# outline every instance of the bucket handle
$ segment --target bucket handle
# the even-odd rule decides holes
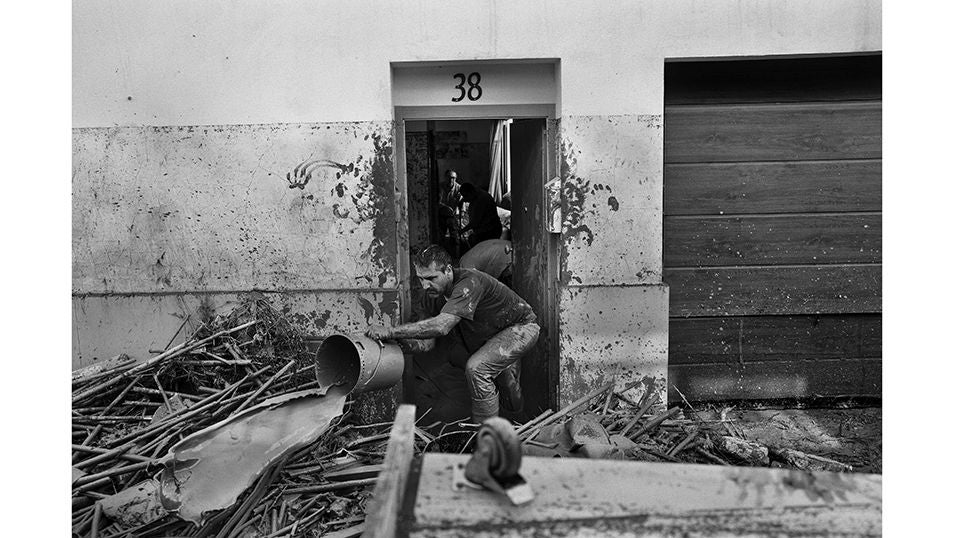
[[[374,341],[379,344],[379,354],[378,361],[375,365],[369,377],[369,378],[373,378],[377,370],[381,363],[381,359],[383,358],[383,354],[385,347],[384,343],[380,340],[375,339]]]

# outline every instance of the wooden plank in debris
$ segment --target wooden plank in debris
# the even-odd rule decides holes
[[[85,367],[72,371],[72,383],[82,383],[98,376],[108,371],[124,367],[131,368],[135,360],[124,353],[103,361],[94,363]]]
[[[808,473],[781,469],[560,458],[524,457],[520,472],[532,487],[536,498],[529,504],[515,508],[497,493],[467,489],[455,491],[451,488],[454,465],[466,462],[470,455],[428,453],[423,456],[410,536],[516,536],[528,528],[542,535],[570,535],[631,536],[646,533],[655,536],[686,535],[763,535],[767,529],[778,535],[821,535],[868,536],[881,534],[881,476],[868,474]]]
[[[402,505],[407,487],[408,477],[414,453],[415,406],[406,404],[399,406],[392,429],[382,470],[379,474],[372,498],[368,506],[364,536],[370,538],[390,538],[396,534],[399,511]]]
[[[336,531],[320,535],[324,538],[353,538],[362,535],[367,525],[365,522],[357,525]]]
[[[374,478],[384,469],[384,464],[373,464],[336,471],[326,473],[321,476],[330,481],[343,481],[365,479]]]

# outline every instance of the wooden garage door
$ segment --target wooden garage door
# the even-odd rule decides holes
[[[774,60],[670,63],[666,67],[664,202],[664,281],[670,285],[670,382],[690,400],[803,398],[821,396],[881,396],[881,57],[877,56]],[[679,400],[681,395],[670,387],[670,399]]]

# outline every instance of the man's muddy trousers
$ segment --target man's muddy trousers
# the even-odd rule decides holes
[[[511,326],[501,331],[492,337],[468,359],[465,369],[466,379],[472,402],[472,418],[477,424],[490,417],[497,416],[499,412],[499,393],[494,380],[501,372],[513,365],[534,346],[539,337],[540,327],[536,322]]]

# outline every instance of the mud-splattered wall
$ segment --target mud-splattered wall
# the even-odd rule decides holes
[[[314,2],[94,0],[73,5],[73,243],[74,363],[118,352],[163,347],[181,322],[177,316],[203,300],[217,308],[254,287],[277,293],[317,334],[395,315],[399,258],[394,209],[402,204],[386,149],[392,147],[391,63],[541,58],[558,59],[557,92],[565,218],[560,294],[560,399],[563,404],[615,373],[621,380],[660,381],[666,374],[668,296],[661,282],[663,66],[670,59],[865,52],[881,49],[881,6],[876,0],[779,0],[659,1],[605,0],[581,5],[574,0],[525,1]],[[292,177],[295,168],[309,160],[320,160]]]
[[[73,215],[74,367],[123,352],[137,357],[148,353],[148,348],[164,348],[193,303],[226,307],[236,294],[253,290],[280,291],[287,310],[317,335],[347,328],[358,330],[357,322],[396,317],[396,233],[392,154],[392,126],[389,121],[300,125],[254,125],[186,127],[130,127],[74,129],[73,137]]]
[[[621,115],[617,116],[567,116],[561,119],[562,239],[560,315],[560,401],[566,403],[614,377],[620,384],[643,380],[636,391],[639,395],[647,389],[656,391],[664,402],[666,397],[668,289],[662,284],[661,274],[662,118],[658,115]]]

